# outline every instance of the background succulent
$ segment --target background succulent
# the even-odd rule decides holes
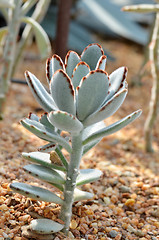
[[[119,130],[137,118],[142,112],[139,110],[106,127],[103,120],[113,114],[120,106],[126,97],[127,91],[127,81],[126,83],[127,68],[122,67],[113,72],[109,77],[105,71],[106,57],[101,47],[97,44],[91,44],[83,50],[81,57],[73,51],[69,51],[65,59],[65,63],[63,63],[59,56],[55,55],[46,62],[46,74],[50,89],[49,93],[34,75],[28,71],[25,73],[26,79],[36,99],[47,113],[43,114],[40,118],[34,114],[30,114],[29,117],[21,121],[23,126],[40,138],[50,142],[38,149],[42,152],[23,153],[23,157],[34,163],[24,167],[24,170],[34,176],[43,180],[59,189],[62,193],[61,197],[46,189],[22,183],[13,183],[9,186],[15,191],[35,199],[58,203],[62,205],[60,218],[64,221],[64,225],[60,227],[66,233],[68,232],[72,211],[72,205],[74,201],[92,198],[93,194],[80,190],[78,186],[94,181],[99,179],[102,173],[100,170],[90,169],[83,169],[79,170],[81,156],[99,142],[102,138]],[[62,152],[63,147],[70,155],[70,159],[68,162]],[[68,138],[62,136],[62,131],[67,131],[69,134]],[[39,226],[44,225],[37,220],[36,225],[39,234]]]

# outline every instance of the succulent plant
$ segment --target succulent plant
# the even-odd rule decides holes
[[[51,45],[48,37],[46,33],[38,22],[42,20],[49,6],[51,0],[27,0],[29,1],[21,0],[10,0],[6,1],[4,0],[0,0],[0,10],[6,21],[7,26],[0,28],[0,49],[3,49],[3,54],[2,69],[0,75],[0,119],[2,118],[3,112],[2,108],[5,101],[6,95],[9,89],[10,80],[13,76],[18,63],[22,55],[23,51],[28,41],[34,30],[34,33],[39,51],[42,58],[47,58],[51,50]],[[20,31],[21,23],[27,24],[22,32],[21,40],[17,41],[19,32]],[[30,10],[34,5],[35,8],[31,17],[26,16]]]
[[[100,45],[96,44],[91,44],[84,49],[80,57],[75,51],[69,51],[65,59],[65,65],[62,61],[59,56],[55,55],[48,59],[46,65],[46,75],[50,88],[49,92],[45,89],[38,79],[31,73],[27,71],[25,74],[28,84],[35,98],[47,113],[44,113],[40,118],[34,114],[30,114],[28,118],[22,119],[21,124],[27,129],[38,137],[49,142],[49,143],[39,148],[39,152],[23,153],[23,157],[34,163],[24,167],[24,170],[32,175],[45,181],[59,189],[64,194],[60,197],[54,193],[40,187],[33,186],[23,183],[13,183],[9,186],[15,191],[35,199],[57,203],[61,204],[61,219],[65,222],[62,227],[64,232],[68,232],[72,211],[72,205],[74,201],[93,198],[92,193],[82,191],[79,186],[99,179],[102,173],[99,169],[79,169],[81,157],[104,137],[119,130],[137,118],[141,113],[141,109],[114,123],[109,126],[105,126],[103,120],[116,112],[123,102],[127,93],[127,81],[126,83],[127,68],[123,67],[116,70],[109,76],[105,71],[106,57]],[[62,147],[71,155],[69,162],[62,153]],[[66,131],[70,134],[65,138],[62,131]],[[39,230],[39,224],[37,219],[37,225]]]

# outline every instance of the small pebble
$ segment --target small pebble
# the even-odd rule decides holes
[[[135,202],[135,200],[133,199],[127,199],[125,203],[126,206],[133,206]]]
[[[77,220],[72,219],[74,220],[71,220],[70,227],[72,229],[76,229],[78,225],[79,224],[75,221]]]
[[[110,203],[111,202],[109,197],[104,197],[103,199],[105,204],[106,204],[107,207]]]
[[[118,232],[114,230],[112,230],[109,232],[109,236],[113,238],[115,238],[118,234]]]
[[[132,190],[128,187],[123,185],[119,187],[120,192],[123,193],[130,193],[131,191]]]

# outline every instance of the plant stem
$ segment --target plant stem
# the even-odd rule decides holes
[[[69,167],[68,168],[65,186],[64,195],[64,203],[62,206],[61,210],[61,214],[60,216],[63,221],[64,221],[65,225],[64,229],[63,230],[64,233],[67,234],[69,230],[70,221],[71,221],[72,210],[72,206],[74,198],[74,190],[76,186],[76,180],[79,173],[79,168],[80,162],[82,155],[83,151],[82,140],[82,132],[77,136],[72,136],[72,151],[70,159]]]
[[[152,131],[155,121],[157,117],[157,113],[159,105],[159,51],[159,13],[156,14],[155,24],[152,36],[151,42],[149,46],[149,56],[151,63],[151,69],[153,80],[153,84],[151,92],[151,98],[149,106],[149,111],[148,116],[145,123],[145,148],[147,152],[153,152],[152,141]]]
[[[8,91],[10,81],[11,77],[15,54],[16,50],[16,46],[17,38],[20,27],[20,13],[22,0],[16,0],[15,6],[17,6],[15,8],[7,10],[9,11],[8,28],[8,34],[4,50],[3,59],[3,66],[0,78],[0,104],[3,104],[6,94]],[[12,3],[14,3],[14,0],[12,0]],[[0,110],[2,107],[3,106],[0,106]],[[1,115],[1,111],[0,113]]]

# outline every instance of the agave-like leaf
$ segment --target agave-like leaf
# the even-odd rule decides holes
[[[28,130],[37,136],[42,139],[50,142],[57,143],[62,146],[69,152],[71,152],[71,147],[67,141],[62,137],[54,133],[50,133],[46,127],[41,124],[34,121],[27,119],[23,119],[25,120],[21,120],[21,124]]]
[[[44,110],[48,112],[53,110],[57,110],[57,108],[50,95],[45,89],[38,79],[37,80],[36,76],[31,73],[27,71],[25,73],[26,80],[35,98],[42,107]]]
[[[105,103],[102,107],[92,114],[83,122],[84,126],[88,126],[97,122],[100,121],[105,120],[103,119],[107,118],[112,115],[116,112],[123,102],[127,94],[127,89],[123,89],[123,90],[117,93],[109,100]]]
[[[81,131],[83,129],[83,125],[82,124],[76,117],[72,115],[67,113],[68,112],[58,111],[53,111],[48,114],[48,118],[51,123],[59,129],[73,133],[77,133]]]
[[[75,90],[76,88],[80,83],[81,79],[85,76],[90,72],[90,68],[89,65],[84,62],[80,62],[80,64],[79,62],[73,71],[72,80],[72,81],[74,88]]]
[[[103,173],[99,170],[95,169],[82,169],[81,171],[80,169],[80,174],[78,175],[76,184],[77,186],[82,185],[98,180],[102,174]]]
[[[60,70],[56,71],[51,80],[50,86],[50,90],[53,98],[56,104],[60,110],[65,111],[71,114],[75,115],[76,111],[75,104],[75,93],[74,88],[69,77],[68,76],[63,70]]]
[[[49,121],[47,117],[47,113],[45,112],[42,116],[41,114],[40,120],[39,120],[41,124],[45,125],[47,127],[51,130],[53,130],[50,132],[55,132],[55,128]]]
[[[107,127],[100,130],[93,134],[83,141],[83,145],[85,145],[91,142],[106,136],[114,133],[118,131],[123,128],[129,124],[141,115],[142,111],[141,110],[137,110],[139,111],[136,111],[122,119],[112,124]]]
[[[107,57],[104,55],[102,55],[99,59],[98,61],[95,69],[98,69],[105,70]]]
[[[33,199],[42,201],[49,202],[57,203],[62,205],[63,204],[63,200],[62,199],[52,192],[46,189],[39,187],[23,183],[14,182],[10,184],[10,188],[14,191],[19,193],[25,196]]]
[[[141,13],[149,13],[154,12],[152,13],[157,12],[159,12],[159,4],[138,4],[136,5],[132,5],[124,6],[122,9],[122,11],[134,12]]]
[[[44,58],[48,57],[51,52],[51,44],[49,39],[46,33],[38,22],[36,22],[33,18],[29,17],[22,17],[21,20],[23,22],[31,24],[32,27],[34,31],[38,47],[38,48],[40,52],[41,58],[42,58],[46,59]]]
[[[25,165],[23,168],[24,170],[30,174],[47,182],[50,183],[64,184],[65,182],[65,178],[64,180],[65,174],[61,171],[60,171],[48,168],[49,167],[45,167],[41,165],[33,164],[28,164],[30,165]]]
[[[57,70],[61,69],[65,70],[65,68],[64,64],[62,60],[58,55],[54,54],[51,58],[47,59],[46,64],[46,76],[49,84],[51,80],[51,79],[53,75]]]
[[[43,234],[47,236],[49,234],[50,234],[61,231],[63,229],[64,225],[56,222],[50,219],[35,219],[31,221],[29,226],[32,232],[39,234]]]
[[[117,69],[109,75],[110,82],[109,93],[108,98],[110,99],[122,86],[123,84],[124,86],[124,82],[126,79],[127,74],[128,70],[126,67],[121,67]]]
[[[91,44],[87,46],[84,50],[81,55],[81,60],[85,62],[89,65],[91,70],[95,70],[97,63],[99,59],[103,54],[104,56],[104,52],[102,48],[99,44],[95,43],[97,44],[93,43],[95,44]]]
[[[119,7],[111,0],[104,1],[102,0],[82,0],[77,3],[80,8],[84,13],[85,14],[79,14],[76,21],[77,21],[99,33],[106,34],[109,32],[112,36],[112,33],[134,41],[143,45],[147,44],[148,38],[148,31],[147,31],[136,23],[135,23],[127,17],[127,15],[122,12],[121,11]]]
[[[77,188],[75,188],[74,193],[74,202],[78,201],[85,200],[93,198],[93,194],[89,192],[83,191]]]
[[[51,162],[50,158],[50,154],[46,153],[38,152],[33,152],[27,153],[23,152],[22,155],[24,158],[34,163],[37,163],[45,167],[46,167],[59,170],[62,171],[66,171],[66,168],[64,166],[60,166],[55,164]]]
[[[76,52],[72,51],[69,51],[66,56],[65,60],[65,64],[66,70],[67,73],[70,78],[72,77],[73,71],[76,66],[81,60],[79,56]]]
[[[98,69],[99,70],[93,71],[91,71],[87,76],[82,79],[78,88],[76,89],[78,90],[77,94],[77,113],[78,119],[82,121],[91,114],[99,108],[99,107],[103,102],[107,94],[109,85],[109,81],[106,72],[103,71]]]

